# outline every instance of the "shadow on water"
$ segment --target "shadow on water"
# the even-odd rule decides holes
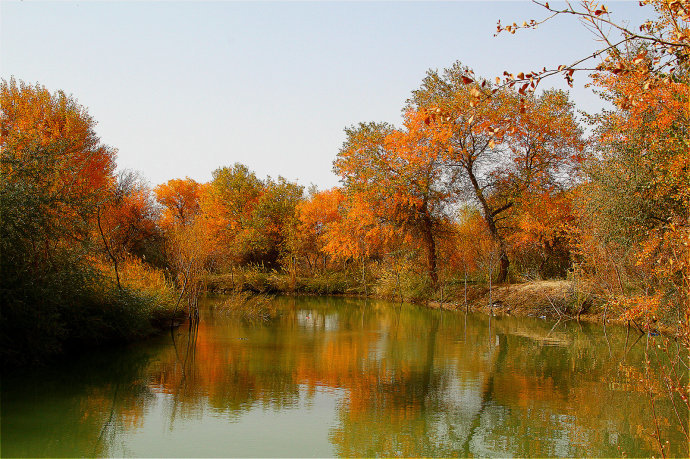
[[[145,346],[133,346],[112,350],[101,349],[96,352],[86,352],[77,357],[61,360],[52,365],[34,369],[15,370],[3,373],[1,399],[2,407],[2,457],[67,456],[100,455],[103,441],[119,422],[120,407],[146,399],[151,391],[143,377],[159,350],[167,345],[158,339],[147,342]]]
[[[670,441],[669,455],[688,456],[678,420],[687,422],[687,413],[674,413],[661,380],[650,385],[642,384],[644,343],[634,330],[568,322],[551,323],[537,319],[483,316],[428,310],[405,304],[342,298],[276,298],[280,314],[272,320],[249,322],[230,317],[218,306],[223,298],[207,299],[198,322],[181,326],[165,336],[129,348],[91,354],[47,368],[2,376],[2,456],[510,456],[648,456],[656,454],[648,401],[649,386],[653,393],[662,437]]]

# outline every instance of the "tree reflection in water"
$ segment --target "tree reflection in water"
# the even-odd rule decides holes
[[[256,452],[229,428],[262,416],[257,435],[281,448],[276,439],[282,430],[290,433],[280,455],[400,456],[512,455],[527,456],[606,456],[655,454],[651,416],[642,378],[642,346],[623,328],[609,327],[605,336],[600,327],[567,323],[552,324],[533,319],[477,316],[436,311],[376,301],[324,298],[279,298],[281,314],[273,321],[248,323],[225,316],[209,299],[201,321],[194,327],[183,327],[146,345],[90,357],[3,381],[3,455],[139,455],[137,439],[157,442],[160,455],[185,455],[179,445],[197,440],[184,437],[195,422],[220,433],[197,447],[196,455],[206,455],[204,448],[222,445],[220,456]],[[654,389],[663,437],[671,442],[671,455],[688,456],[687,448],[660,381]],[[315,439],[315,429],[300,431],[299,421],[280,425],[281,415],[294,412],[306,425],[314,416],[322,416],[327,439]],[[330,442],[330,450],[316,452],[308,447],[317,440]],[[151,428],[163,417],[165,428]],[[38,414],[28,420],[28,409]]]

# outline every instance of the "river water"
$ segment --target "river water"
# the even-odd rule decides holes
[[[207,299],[197,328],[182,327],[171,333],[123,348],[86,352],[82,355],[44,368],[2,375],[2,456],[144,456],[148,457],[259,456],[279,457],[380,456],[659,456],[653,432],[657,423],[668,455],[688,457],[688,446],[679,423],[689,423],[687,410],[674,413],[661,380],[645,378],[643,358],[647,338],[632,330],[567,322],[556,324],[534,318],[494,317],[442,311],[380,301],[322,297],[276,298],[278,316],[270,320],[240,320],[221,309],[222,297]],[[655,398],[656,424],[652,415],[648,387]]]

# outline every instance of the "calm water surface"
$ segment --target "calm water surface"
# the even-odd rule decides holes
[[[245,322],[229,316],[219,308],[223,298],[208,299],[196,332],[184,326],[170,334],[123,349],[93,353],[43,369],[3,375],[1,456],[507,456],[656,456],[649,398],[641,381],[645,338],[631,330],[626,341],[626,329],[609,327],[605,336],[600,326],[557,324],[530,318],[495,318],[438,311],[377,301],[334,298],[278,298],[280,315],[272,321]],[[688,457],[688,448],[667,398],[656,399],[663,439],[670,441],[668,455]],[[688,410],[679,414],[687,426]],[[663,394],[661,382],[652,389]]]

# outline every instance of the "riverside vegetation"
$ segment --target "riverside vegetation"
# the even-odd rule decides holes
[[[366,122],[346,129],[346,140],[333,163],[343,185],[329,190],[307,189],[282,177],[261,179],[241,163],[216,169],[209,183],[177,178],[152,188],[133,171],[115,172],[116,150],[101,143],[94,131],[95,122],[73,97],[13,80],[2,81],[2,181],[0,190],[3,288],[2,361],[36,361],[50,356],[72,341],[98,342],[144,335],[183,311],[190,315],[202,290],[374,295],[404,300],[477,305],[495,303],[492,293],[506,283],[553,279],[567,280],[556,293],[531,288],[550,314],[577,316],[592,314],[635,322],[640,328],[666,326],[687,341],[689,203],[687,139],[688,120],[687,37],[663,28],[669,16],[685,21],[684,11],[676,8],[660,13],[658,35],[676,40],[673,72],[655,42],[627,39],[625,48],[609,48],[592,80],[604,98],[618,107],[587,118],[593,133],[586,139],[567,93],[554,90],[532,91],[545,74],[507,74],[505,82],[489,83],[458,62],[442,72],[431,70],[406,103],[402,127]],[[577,67],[562,68],[569,80]],[[592,10],[592,17],[605,16],[605,10]]]
[[[550,74],[563,73],[569,83],[582,66],[576,64],[486,80],[458,61],[443,71],[430,70],[403,108],[403,126],[368,121],[346,129],[346,138],[333,163],[342,185],[329,190],[308,189],[283,178],[261,178],[239,163],[216,169],[209,183],[177,178],[152,188],[134,171],[115,172],[116,149],[102,144],[94,131],[95,122],[72,96],[10,79],[0,85],[1,122],[0,241],[2,278],[0,332],[2,365],[36,364],[75,347],[141,338],[182,318],[198,317],[198,298],[206,290],[252,291],[258,293],[352,294],[450,304],[461,309],[471,304],[507,311],[538,298],[542,306],[530,312],[568,318],[590,315],[624,321],[648,335],[664,327],[673,334],[650,343],[668,351],[670,338],[687,350],[690,334],[690,190],[688,50],[688,1],[650,1],[658,14],[635,33],[608,21],[607,8],[584,2],[581,10],[545,8],[555,15],[576,15],[596,26],[609,23],[624,39],[595,53],[598,62],[591,83],[614,108],[586,117],[591,129],[586,137],[567,92],[535,89]],[[667,385],[684,409],[688,407],[687,377],[674,366]],[[498,33],[539,26],[539,20],[498,27]],[[520,290],[509,283],[534,282]],[[535,281],[561,279],[560,285]]]

